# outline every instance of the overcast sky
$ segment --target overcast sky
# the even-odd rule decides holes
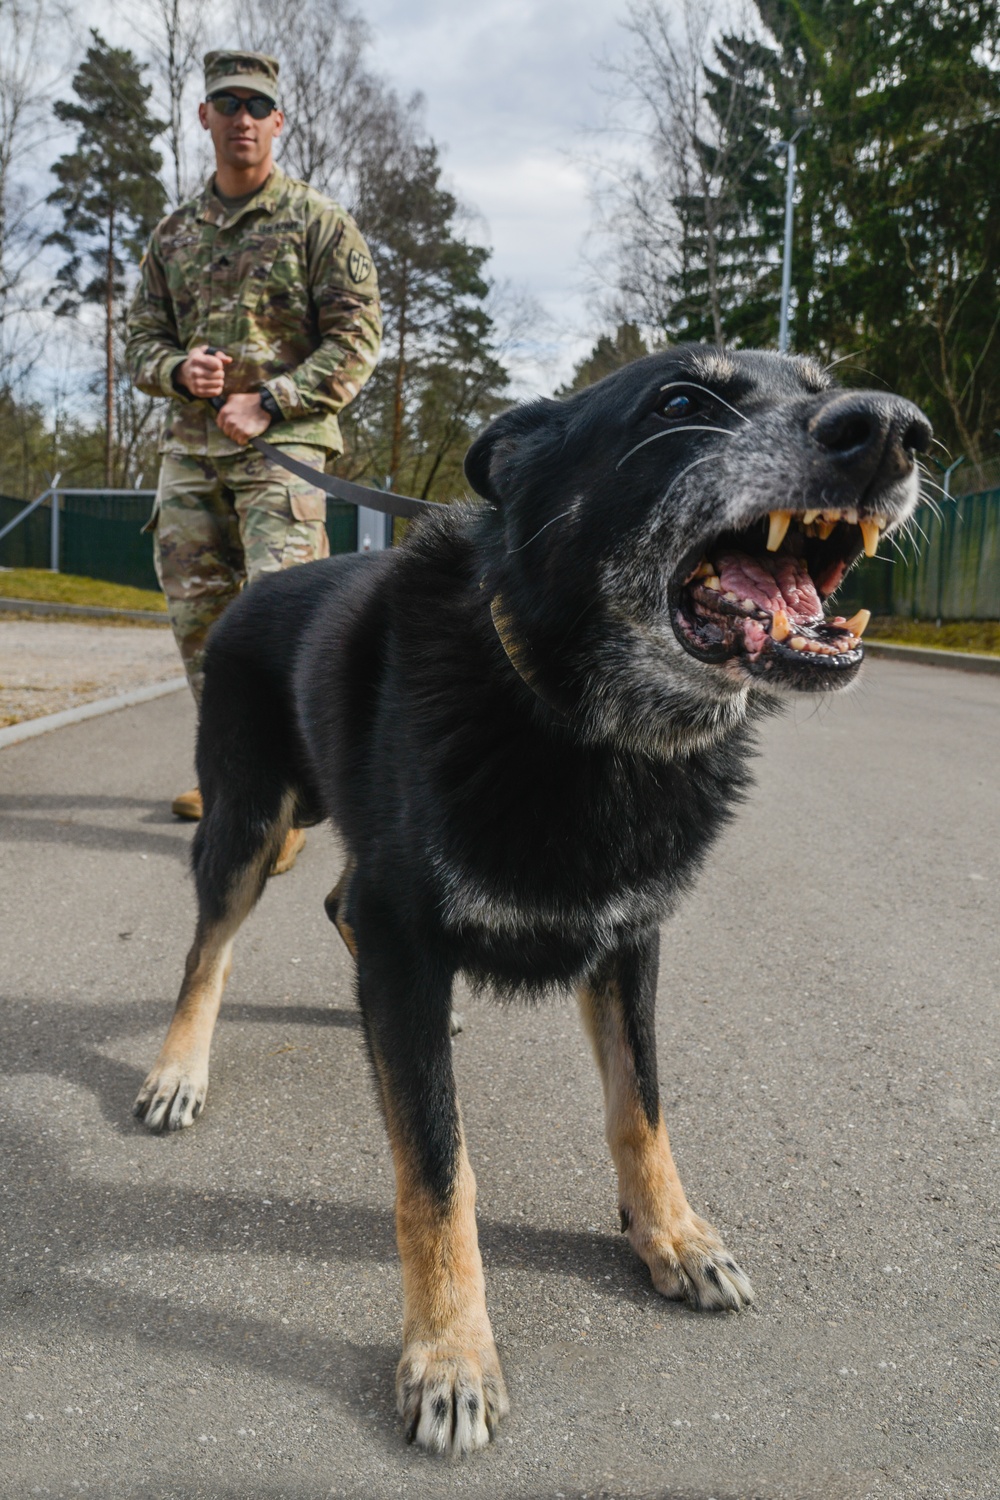
[[[520,383],[548,391],[594,343],[593,315],[586,305],[581,251],[590,220],[588,175],[580,159],[593,145],[586,132],[600,122],[603,108],[598,62],[605,53],[622,49],[622,0],[418,0],[365,0],[362,10],[373,30],[373,61],[405,95],[419,89],[426,97],[428,131],[441,146],[449,185],[483,216],[482,235],[494,250],[493,275],[530,291],[551,319],[540,342],[538,362],[529,361]]]

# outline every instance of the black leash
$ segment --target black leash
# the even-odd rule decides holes
[[[434,510],[447,508],[443,503],[381,491],[326,474],[284,453],[277,447],[258,436],[249,439],[249,444],[268,459],[340,501],[367,508],[393,516],[413,518]],[[208,398],[210,405],[218,412],[225,403],[225,396]],[[205,351],[212,355],[224,352],[210,345]]]

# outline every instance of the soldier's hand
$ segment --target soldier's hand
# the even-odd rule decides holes
[[[192,351],[177,371],[177,379],[194,397],[205,398],[221,395],[223,391],[226,364],[232,363],[232,357],[220,351],[212,354],[207,353],[210,346],[206,344]]]
[[[246,444],[250,439],[263,433],[270,424],[271,418],[261,405],[259,395],[255,393],[230,395],[216,416],[216,423],[225,435],[240,444]]]

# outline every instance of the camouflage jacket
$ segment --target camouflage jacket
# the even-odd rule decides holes
[[[170,397],[161,436],[160,451],[225,456],[242,450],[219,430],[208,404],[186,396],[173,385],[173,375],[191,349],[209,343],[234,356],[226,371],[225,393],[255,391],[266,385],[282,413],[264,434],[270,441],[315,444],[337,453],[343,450],[337,414],[353,398],[373,370],[380,346],[381,324],[376,273],[367,247],[351,217],[330,199],[276,169],[261,192],[230,217],[208,182],[201,195],[184,204],[158,224],[142,261],[141,279],[128,316],[127,362],[136,385],[147,394]]]

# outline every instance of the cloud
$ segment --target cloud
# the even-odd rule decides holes
[[[395,0],[367,0],[363,11],[373,30],[375,65],[389,76],[402,94],[424,93],[429,132],[444,149],[444,172],[460,199],[482,215],[482,232],[493,249],[492,271],[497,280],[514,282],[540,301],[553,325],[546,361],[533,372],[535,386],[542,388],[560,382],[593,339],[582,284],[581,245],[590,221],[589,177],[578,159],[584,130],[598,123],[601,115],[599,59],[620,45],[620,28],[607,0],[426,0],[418,7]]]

